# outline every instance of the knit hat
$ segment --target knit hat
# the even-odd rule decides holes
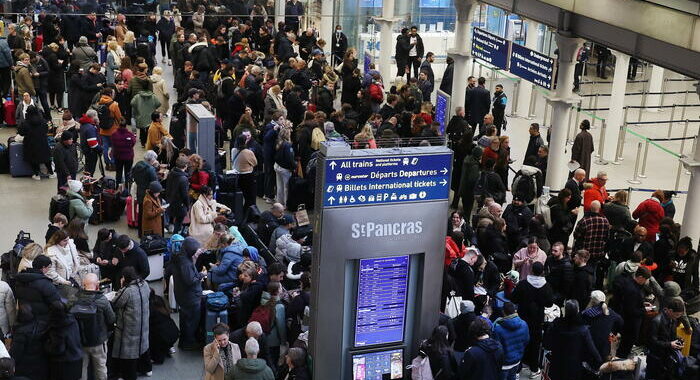
[[[79,44],[87,44],[88,42],[88,40],[86,36],[81,36],[79,39]]]
[[[679,284],[673,281],[668,281],[664,283],[663,288],[664,297],[667,298],[677,297],[680,295],[681,291]]]
[[[82,182],[81,182],[77,180],[68,180],[68,186],[71,191],[77,193],[81,191],[83,187]]]
[[[460,311],[461,313],[474,312],[475,308],[475,306],[473,302],[469,300],[465,300],[460,303]]]
[[[74,139],[74,138],[73,134],[69,132],[66,132],[61,134],[61,139],[60,137],[61,142],[63,142]]]
[[[149,185],[149,186],[148,190],[152,193],[159,193],[163,191],[163,188],[159,181],[152,181]]]

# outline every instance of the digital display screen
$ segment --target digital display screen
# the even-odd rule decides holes
[[[440,128],[439,135],[443,136],[447,122],[447,118],[449,111],[449,96],[441,91],[438,91],[437,93],[435,109],[435,120],[440,124]]]
[[[403,349],[390,350],[371,353],[356,354],[352,356],[353,367],[353,380],[373,380],[396,379],[403,379]]]
[[[355,347],[359,347],[399,342],[403,342],[409,265],[409,256],[400,256],[360,260],[354,343]]]

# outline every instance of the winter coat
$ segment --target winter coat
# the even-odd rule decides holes
[[[81,289],[77,294],[77,300],[92,303],[97,307],[97,325],[98,325],[100,341],[106,342],[109,337],[109,334],[116,320],[116,316],[112,308],[112,306],[105,296],[101,291],[92,291]]]
[[[150,77],[153,87],[153,91],[160,105],[157,109],[157,111],[164,114],[168,113],[170,108],[169,103],[169,92],[166,86],[165,80],[160,75],[154,74]]]
[[[16,314],[16,301],[13,292],[8,283],[0,280],[0,328],[3,334],[7,334],[11,332],[11,328],[15,325],[17,315]],[[1,334],[0,338],[2,338]]]
[[[137,187],[137,201],[142,205],[146,190],[151,182],[158,180],[156,169],[150,164],[142,160],[136,163],[131,171],[132,177]],[[166,191],[170,191],[170,183],[166,187]],[[170,172],[171,174],[174,170]]]
[[[225,380],[274,380],[274,376],[272,370],[267,365],[265,359],[255,359],[243,358],[238,360],[230,373],[226,376]]]
[[[217,216],[216,208],[217,204],[215,200],[208,200],[205,196],[201,195],[192,206],[190,213],[190,222],[189,235],[197,240],[201,244],[205,244],[213,232],[213,228],[214,220]]]
[[[83,219],[86,223],[94,211],[92,205],[87,204],[83,196],[70,190],[68,190],[66,194],[69,199],[69,213],[68,217],[70,221],[75,218]]]
[[[40,56],[37,56],[37,61],[33,64],[35,71],[40,75],[33,78],[34,86],[37,91],[41,90],[45,93],[48,89],[49,77],[49,65],[45,59]]]
[[[21,126],[25,119],[26,111],[30,106],[36,107],[43,116],[44,112],[43,107],[39,101],[34,101],[34,99],[31,99],[29,105],[22,100],[21,100],[16,104],[15,117],[17,125]]]
[[[127,128],[120,127],[115,130],[111,136],[112,149],[112,153],[115,159],[121,161],[133,161],[134,157],[134,146],[137,140],[136,136]]]
[[[136,127],[141,129],[146,128],[150,125],[152,120],[151,117],[152,113],[156,111],[161,105],[161,103],[153,92],[148,90],[143,90],[134,95],[130,103],[132,107],[132,115],[136,122]]]
[[[659,231],[659,226],[660,222],[664,217],[664,210],[657,198],[649,198],[638,205],[631,216],[639,221],[638,225],[646,228],[647,232],[647,241],[653,243],[656,239],[656,235]]]
[[[128,91],[132,98],[138,94],[143,91],[153,91],[153,84],[150,79],[151,78],[146,77],[142,78],[135,75],[129,82],[128,87]],[[149,117],[149,123],[150,121],[150,115]]]
[[[584,361],[589,363],[592,368],[598,368],[601,363],[601,358],[593,342],[588,326],[583,325],[578,322],[572,323],[558,317],[544,335],[543,346],[551,351],[549,375],[552,380],[576,380],[580,379],[583,371],[582,364]]]
[[[35,322],[46,322],[48,319],[49,308],[57,305],[62,302],[59,292],[50,279],[38,270],[31,268],[19,273],[15,277],[15,287],[14,292],[18,307],[17,321],[17,325]]]
[[[7,41],[5,37],[0,37],[0,68],[7,68],[12,67],[14,63],[12,56],[11,50]]]
[[[116,131],[123,120],[123,117],[118,103],[109,96],[105,95],[101,95],[98,104],[103,105],[109,104],[108,107],[113,120],[112,129],[105,129],[99,128],[99,134],[105,136],[110,136]]]
[[[586,174],[590,176],[591,159],[591,155],[594,151],[594,144],[592,135],[588,131],[584,130],[575,136],[574,144],[571,149],[571,160],[577,161],[580,165],[580,168],[585,170]]]
[[[168,212],[171,217],[182,218],[186,215],[189,207],[189,197],[188,193],[189,185],[189,181],[186,173],[181,170],[176,168],[169,172],[166,182],[166,191],[165,198],[170,205],[168,209]]]
[[[517,363],[522,359],[527,345],[530,339],[528,326],[516,313],[509,316],[497,319],[494,323],[493,332],[494,338],[500,342],[503,348],[504,354],[504,361],[503,365],[512,365]]]
[[[205,373],[204,376],[204,380],[224,380],[225,373],[224,372],[223,362],[221,356],[224,351],[221,348],[217,349],[218,342],[214,341],[205,346],[203,350],[204,364]],[[235,365],[237,361],[241,359],[241,352],[239,346],[233,343],[229,343],[230,350],[228,350],[228,360],[231,364]]]
[[[79,165],[76,146],[75,144],[66,145],[61,142],[59,142],[55,147],[53,151],[53,160],[57,174],[61,176],[74,175],[78,172]]]
[[[35,116],[30,119],[25,120],[25,121],[20,128],[24,137],[23,146],[24,144],[24,160],[33,164],[38,164],[50,162],[51,158],[51,151],[49,147],[47,138],[48,128],[46,121],[45,122],[41,116]]]
[[[119,268],[122,269],[129,266],[133,267],[142,280],[148,277],[150,273],[150,267],[147,255],[137,242],[132,240],[133,248],[129,250],[123,254],[123,259],[120,260],[119,264]],[[120,274],[118,278],[122,276]]]
[[[480,166],[480,162],[481,154],[471,152],[465,156],[462,164],[459,188],[460,195],[465,198],[471,198],[474,194],[474,189],[481,173]]]
[[[92,47],[85,45],[80,45],[73,48],[71,61],[77,61],[82,69],[87,72],[92,64],[98,62],[98,58],[97,54]]]
[[[15,67],[15,83],[17,91],[20,96],[25,93],[29,93],[32,97],[36,96],[36,92],[33,80],[32,72],[32,68],[27,66],[20,62]]]
[[[111,51],[107,54],[107,58],[105,74],[107,84],[115,84],[115,71],[120,69],[120,65],[117,64],[117,59],[115,58],[116,52]]]
[[[466,104],[468,105],[469,117],[470,125],[483,124],[484,116],[489,113],[491,106],[491,98],[489,90],[488,90],[481,86],[478,86],[467,92]]]
[[[500,343],[496,340],[492,338],[488,338],[479,340],[465,351],[459,368],[460,380],[497,380],[501,378],[501,367],[504,361],[504,352]]]
[[[160,197],[156,198],[148,191],[145,196],[141,211],[142,221],[142,234],[155,234],[163,236],[163,219],[164,209],[162,209],[161,204]]]
[[[477,316],[472,312],[462,312],[452,320],[454,327],[455,331],[454,344],[454,350],[458,352],[463,352],[469,347],[470,339],[468,332],[470,326]]]
[[[609,335],[622,332],[624,322],[620,316],[613,310],[608,310],[609,314],[605,315],[600,306],[595,306],[582,311],[581,315],[584,323],[589,326],[590,333],[595,346],[602,359],[606,361],[610,353],[610,344]]]
[[[169,265],[174,281],[174,292],[175,298],[178,304],[185,307],[189,307],[199,305],[202,292],[201,282],[203,275],[197,271],[192,260],[192,257],[196,251],[196,249],[190,251],[183,246],[187,244],[187,239],[193,240],[193,237],[188,237],[183,245],[182,251],[174,254]]]
[[[79,254],[74,242],[73,239],[69,239],[68,245],[63,249],[57,245],[50,246],[46,251],[46,256],[51,259],[52,263],[46,275],[48,277],[52,280],[55,285],[71,285],[70,279],[74,277],[77,273],[80,265],[79,260]]]
[[[148,133],[146,142],[145,147],[146,150],[152,150],[157,149],[158,145],[161,141],[162,137],[166,136],[172,138],[172,137],[166,128],[159,122],[151,122],[148,128]]]
[[[570,294],[568,298],[574,299],[578,301],[579,305],[587,305],[589,301],[591,292],[594,290],[593,278],[594,278],[595,267],[588,265],[582,266],[575,266],[573,271],[574,273],[574,278]]]
[[[116,316],[116,327],[114,332],[114,336],[112,357],[118,359],[138,359],[149,347],[149,301],[150,289],[147,282],[143,280],[135,280],[117,292],[112,303]]]
[[[610,307],[620,314],[626,322],[635,319],[641,319],[645,314],[644,302],[645,298],[643,288],[634,281],[633,273],[619,275],[613,280],[612,289],[613,297],[610,303]]]
[[[602,210],[610,225],[612,230],[631,230],[634,223],[628,206],[614,201],[603,204]]]
[[[233,246],[229,246],[221,249],[219,253],[221,257],[219,265],[211,268],[209,272],[210,273],[211,281],[215,284],[231,283],[237,281],[237,273],[238,265],[244,261],[242,251],[239,247]]]
[[[561,259],[555,259],[554,256],[549,256],[545,262],[546,280],[553,290],[554,300],[557,304],[563,304],[563,301],[567,298],[571,291],[571,287],[574,281],[573,264],[568,255],[564,255]]]
[[[48,333],[46,339],[46,344],[45,348],[52,363],[65,363],[65,366],[74,366],[76,361],[80,361],[83,355],[82,346],[80,338],[80,331],[77,320],[73,314],[62,312],[56,312],[50,316]]]
[[[511,301],[518,306],[518,313],[521,319],[526,321],[531,330],[537,331],[541,329],[544,321],[544,308],[552,306],[553,302],[553,293],[550,285],[546,283],[546,280],[542,277],[530,275],[518,282],[511,295]]]

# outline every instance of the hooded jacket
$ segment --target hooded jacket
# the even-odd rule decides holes
[[[80,147],[82,152],[85,153],[89,152],[91,149],[95,149],[99,147],[98,130],[93,119],[85,115],[84,115],[79,119],[80,127]]]
[[[93,212],[93,208],[91,204],[87,204],[83,196],[68,189],[66,193],[69,200],[69,220],[76,218],[82,219],[83,221],[87,222]]]
[[[501,367],[504,362],[504,353],[501,344],[496,340],[492,338],[487,338],[479,340],[465,352],[459,367],[460,377],[461,380],[497,380],[501,378]]]
[[[166,193],[165,198],[170,205],[168,211],[171,217],[181,218],[186,215],[189,205],[189,194],[188,196],[189,182],[187,173],[177,168],[169,172],[166,183]],[[143,191],[145,192],[145,187]]]
[[[214,284],[233,283],[237,282],[237,268],[244,260],[242,249],[238,246],[231,245],[223,248],[218,252],[221,256],[219,265],[211,268],[210,273],[211,280]]]
[[[553,293],[551,287],[546,281],[544,277],[529,275],[525,281],[521,280],[514,289],[511,295],[511,301],[517,305],[520,318],[527,322],[530,327],[537,330],[541,329],[544,321],[544,308],[552,306],[553,302]]]
[[[100,128],[99,131],[100,135],[107,136],[111,136],[121,123],[123,119],[120,108],[119,109],[119,104],[115,101],[110,96],[102,94],[98,102],[99,105],[109,104],[109,111],[111,114],[113,120],[113,124],[111,129],[106,130]]]
[[[35,88],[32,76],[32,71],[31,67],[26,65],[20,61],[15,66],[15,83],[17,87],[18,94],[21,96],[25,92],[29,93],[32,97],[36,96]]]
[[[174,292],[177,303],[183,306],[194,306],[199,305],[202,292],[201,282],[203,275],[197,271],[194,265],[192,257],[200,247],[199,242],[191,237],[187,237],[183,243],[181,251],[174,254],[170,264],[174,282]]]
[[[27,323],[34,321],[48,321],[49,307],[60,305],[61,301],[60,295],[57,289],[49,278],[44,275],[41,271],[31,268],[19,273],[15,275],[15,287],[14,291],[18,306],[17,320],[18,324]]]
[[[530,338],[527,324],[515,313],[509,316],[497,319],[494,324],[494,339],[497,339],[502,345],[505,357],[503,365],[506,366],[518,363],[522,359],[526,347]]]
[[[103,343],[108,340],[109,332],[117,319],[110,303],[101,291],[92,291],[81,289],[77,294],[77,300],[86,301],[94,304],[97,308],[97,323],[100,333],[100,339]]]
[[[151,116],[161,105],[161,103],[152,91],[144,89],[133,95],[132,99],[130,103],[132,107],[132,113],[136,123],[136,127],[143,129],[148,127],[152,121]]]
[[[274,376],[272,370],[267,365],[265,359],[257,359],[243,358],[238,360],[230,373],[226,376],[226,380],[274,380]]]
[[[552,380],[576,380],[580,379],[583,372],[582,365],[584,361],[590,364],[592,368],[598,368],[601,363],[601,357],[593,342],[588,326],[583,325],[580,321],[580,318],[573,318],[574,321],[565,320],[564,318],[557,318],[553,323],[551,328],[548,329],[544,337],[543,346],[547,349],[551,350],[551,354],[549,374]]]
[[[145,196],[145,193],[150,183],[157,180],[157,174],[155,168],[150,164],[142,160],[137,162],[131,171],[132,177],[137,186],[137,198],[140,204],[142,203]],[[168,186],[165,188],[169,188],[169,184]]]
[[[571,293],[569,298],[576,299],[580,305],[587,305],[592,291],[594,290],[593,285],[593,280],[595,273],[595,268],[589,265],[581,266],[575,266],[573,271],[574,273],[574,280],[571,289]]]

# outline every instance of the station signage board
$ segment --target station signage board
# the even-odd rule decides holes
[[[555,60],[551,57],[517,44],[512,44],[510,59],[510,72],[516,76],[540,86],[551,90],[553,87],[555,64]]]
[[[508,68],[510,41],[476,27],[473,28],[471,52],[473,57],[498,68],[503,69],[507,69]]]

